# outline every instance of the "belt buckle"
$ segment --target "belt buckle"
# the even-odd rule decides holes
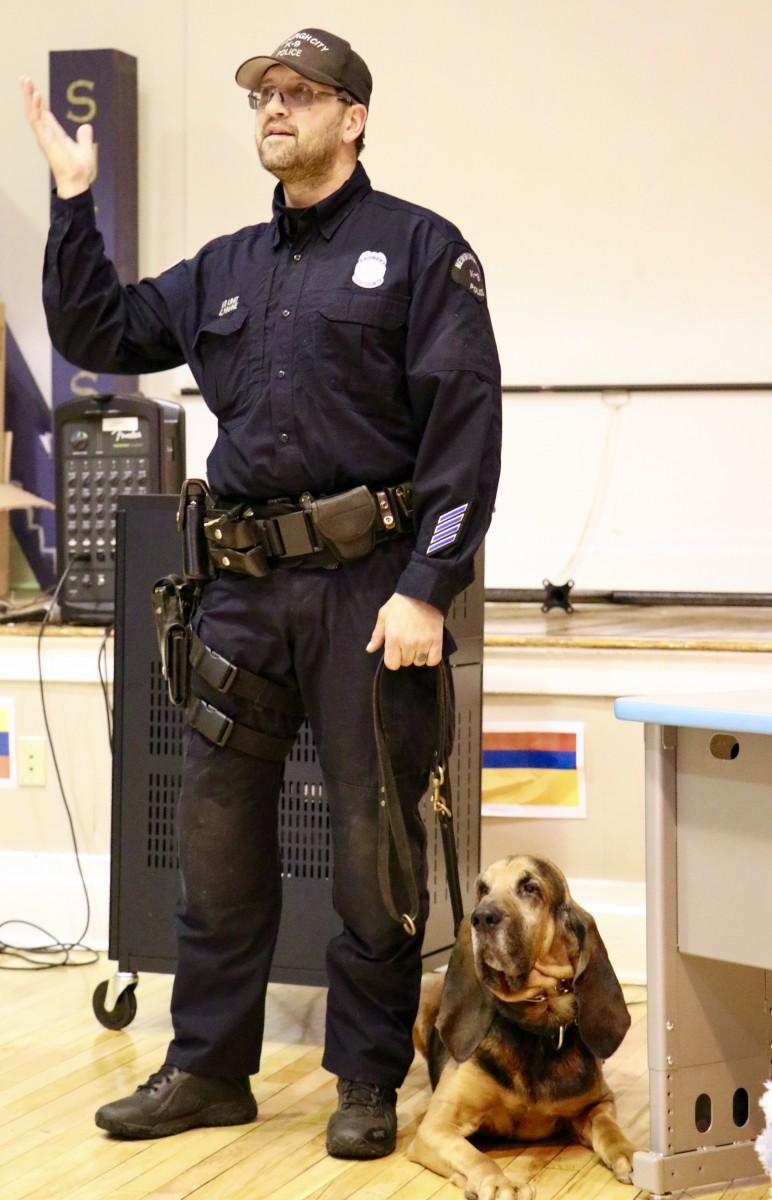
[[[220,730],[214,740],[216,745],[219,747],[225,746],[229,739],[233,730],[234,726],[233,720],[225,716],[225,714],[220,713],[216,714],[222,719],[222,725]]]
[[[221,678],[217,681],[212,680],[212,685],[219,691],[224,694],[228,693],[233,685],[238,675],[238,667],[207,646],[208,653],[216,663],[223,671]]]
[[[204,701],[199,701],[200,707],[203,712],[206,729],[202,729],[206,737],[219,747],[226,746],[234,727],[234,721],[218,710]]]
[[[311,535],[310,524],[305,510],[300,510],[292,513],[288,513],[272,519],[275,523],[283,544],[285,557],[295,557],[312,553],[317,549],[315,542]]]

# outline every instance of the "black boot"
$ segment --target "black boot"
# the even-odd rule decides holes
[[[257,1114],[257,1106],[246,1079],[242,1081],[193,1075],[166,1064],[130,1096],[101,1107],[95,1115],[96,1126],[120,1138],[157,1138],[179,1133],[195,1127],[236,1125],[253,1121]]]
[[[339,1078],[337,1086],[339,1099],[337,1111],[330,1117],[327,1128],[327,1153],[341,1158],[370,1159],[389,1155],[395,1148],[397,1127],[395,1090]]]

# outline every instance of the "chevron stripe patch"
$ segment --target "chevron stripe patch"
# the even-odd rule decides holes
[[[453,543],[457,536],[469,503],[465,503],[441,515],[438,519],[433,534],[426,552],[428,556]]]

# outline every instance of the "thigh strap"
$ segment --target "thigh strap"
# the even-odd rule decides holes
[[[255,707],[266,708],[293,716],[305,716],[305,711],[302,699],[296,690],[278,685],[269,680],[233,663],[206,645],[194,631],[190,634],[190,662],[193,669],[206,683],[222,694],[232,694],[246,700]]]
[[[192,697],[186,712],[188,723],[208,740],[220,747],[227,746],[254,757],[282,763],[293,746],[296,738],[281,738],[259,732],[245,725],[236,722],[216,708],[197,697]]]

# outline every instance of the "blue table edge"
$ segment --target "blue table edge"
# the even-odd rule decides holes
[[[728,694],[724,706],[721,696],[714,694],[709,697],[691,696],[635,696],[618,698],[614,704],[614,714],[618,719],[652,724],[691,728],[701,728],[719,731],[772,734],[772,690]],[[753,704],[762,697],[767,703]]]

